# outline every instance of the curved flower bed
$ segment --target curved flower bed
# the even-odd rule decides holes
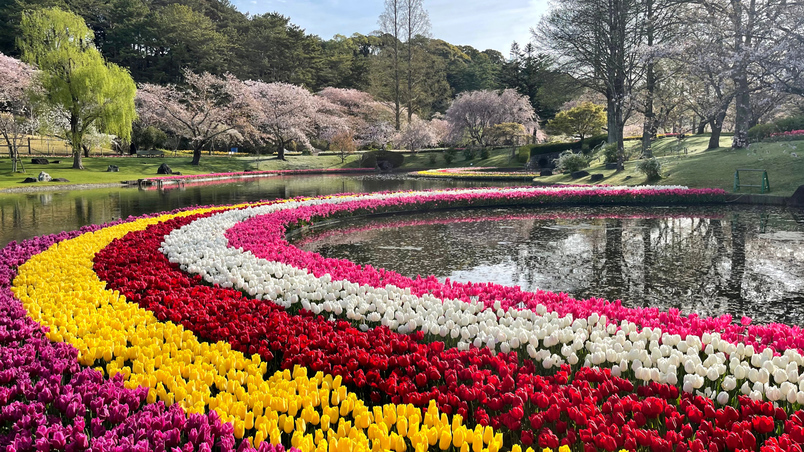
[[[801,330],[783,325],[755,326],[747,318],[737,325],[728,318],[706,319],[646,309],[634,310],[601,300],[580,301],[544,292],[532,294],[491,284],[440,283],[432,278],[409,279],[387,271],[305,253],[284,241],[287,230],[330,216],[468,206],[559,203],[712,202],[722,198],[722,191],[654,188],[575,188],[563,189],[460,190],[335,196],[220,209],[200,209],[123,223],[62,240],[56,247],[41,247],[7,265],[19,268],[12,289],[32,319],[49,328],[47,345],[73,351],[73,361],[91,367],[97,385],[125,385],[141,402],[130,410],[195,413],[177,430],[182,445],[204,424],[221,435],[214,447],[288,445],[305,450],[454,449],[472,451],[566,446],[574,450],[731,450],[742,449],[799,450],[804,434],[799,396]],[[47,437],[48,447],[59,448],[61,440],[37,428],[51,416],[68,425],[46,400],[29,432],[33,442]],[[129,432],[118,444],[132,445],[165,431],[167,423],[154,422],[143,433]],[[89,404],[98,397],[94,385],[81,400]]]
[[[487,167],[464,167],[462,168],[450,168],[427,170],[410,173],[413,176],[433,178],[448,178],[470,180],[501,180],[524,181],[532,181],[535,177],[539,176],[539,172],[515,172],[493,171],[486,171],[494,168]]]

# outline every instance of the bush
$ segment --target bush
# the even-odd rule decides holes
[[[617,143],[611,143],[604,146],[604,153],[605,163],[616,163],[618,160],[618,147]]]
[[[769,138],[774,138],[772,135],[791,131],[804,129],[804,115],[797,115],[795,116],[791,116],[777,120],[771,123],[759,124],[748,130],[748,138],[750,142],[756,142],[765,140]]]
[[[517,161],[522,164],[526,164],[528,162],[530,155],[530,148],[527,146],[522,146],[517,149]]]
[[[448,148],[448,149],[444,151],[444,159],[447,164],[451,164],[454,160],[457,154],[457,150],[453,148]]]
[[[753,127],[748,130],[748,138],[750,142],[758,142],[770,137],[771,134],[778,131],[775,124],[771,123],[764,124],[759,124]]]
[[[435,165],[436,163],[436,154],[434,153],[430,153],[429,156],[429,162],[431,165]]]
[[[388,151],[373,151],[364,153],[361,159],[361,167],[366,168],[375,168],[381,160],[390,162],[393,168],[398,168],[404,163],[404,156],[400,153]]]
[[[777,129],[776,132],[787,132],[795,130],[800,130],[804,129],[804,116],[791,116],[775,121],[774,123]]]
[[[474,148],[470,146],[471,147],[468,147],[464,148],[463,152],[464,158],[466,161],[474,159],[476,155],[476,152]]]
[[[558,153],[569,150],[576,149],[582,149],[585,147],[589,149],[593,149],[601,143],[607,141],[607,135],[597,135],[592,137],[586,138],[582,141],[571,142],[567,143],[549,143],[528,145],[520,147],[520,153],[523,148],[528,149],[530,157],[531,156],[554,153]]]
[[[485,147],[480,150],[480,159],[484,160],[489,158],[490,156],[490,152],[488,148]]]
[[[637,170],[646,176],[648,180],[653,180],[661,178],[660,172],[661,172],[662,165],[660,161],[654,158],[641,160],[637,165]]]
[[[565,151],[558,157],[556,164],[558,170],[564,172],[572,172],[579,171],[589,166],[589,163],[586,157],[581,154],[576,154],[571,151]]]

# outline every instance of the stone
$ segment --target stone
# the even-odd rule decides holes
[[[393,170],[393,163],[387,160],[381,160],[377,162],[377,168],[382,172],[389,172]]]
[[[605,168],[605,169],[610,170],[616,170],[617,168],[618,167],[616,162],[614,163],[606,163]]]
[[[119,172],[119,167],[116,165],[109,165],[107,168],[106,172]]]
[[[624,180],[628,180],[632,178],[632,176],[628,175],[630,176],[626,176],[624,179]]]
[[[603,180],[604,176],[602,173],[598,173],[596,174],[592,174],[590,178],[591,183],[592,182],[595,182]]]
[[[584,177],[589,176],[589,173],[586,171],[581,170],[581,171],[572,172],[570,176],[574,179],[576,179]]]
[[[37,178],[40,182],[48,182],[52,181],[52,177],[47,173],[43,171],[41,172],[40,172]]]
[[[169,166],[165,163],[162,163],[159,167],[157,171],[157,174],[161,174],[168,175],[173,174],[173,172]]]
[[[32,164],[42,165],[46,165],[50,163],[49,162],[48,159],[44,158],[32,158],[31,161]]]
[[[539,175],[542,176],[552,176],[553,174],[553,173],[552,169],[548,169],[543,169],[541,170]]]
[[[24,183],[35,183],[39,181],[35,178],[31,177],[27,177],[21,182]]]
[[[796,207],[804,207],[804,185],[800,185],[788,201],[788,205]]]
[[[65,178],[54,178],[53,177],[52,182],[69,182],[69,180]]]

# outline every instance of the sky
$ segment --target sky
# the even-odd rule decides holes
[[[548,0],[424,0],[424,5],[430,16],[432,38],[443,40],[455,45],[469,45],[479,50],[494,49],[508,57],[511,43],[516,40],[521,46],[530,41],[530,28],[537,25],[541,16],[548,10]],[[233,4],[242,12],[257,14],[276,12],[290,18],[291,23],[298,25],[310,34],[315,34],[324,39],[330,39],[337,34],[348,36],[354,33],[368,34],[379,28],[377,21],[384,7],[384,0],[232,0]]]

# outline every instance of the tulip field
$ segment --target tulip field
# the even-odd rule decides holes
[[[575,300],[565,295],[486,283],[441,282],[431,275],[410,279],[394,272],[303,251],[287,240],[287,233],[322,220],[348,216],[457,208],[591,204],[702,204],[723,202],[724,191],[675,187],[585,187],[464,189],[339,195],[193,208],[129,219],[9,244],[0,251],[0,448],[7,451],[90,450],[187,451],[238,450],[324,452],[393,451],[505,452],[510,451],[800,451],[804,438],[804,329],[786,324],[756,325],[748,318],[706,317],[648,308],[630,308],[602,299]]]

